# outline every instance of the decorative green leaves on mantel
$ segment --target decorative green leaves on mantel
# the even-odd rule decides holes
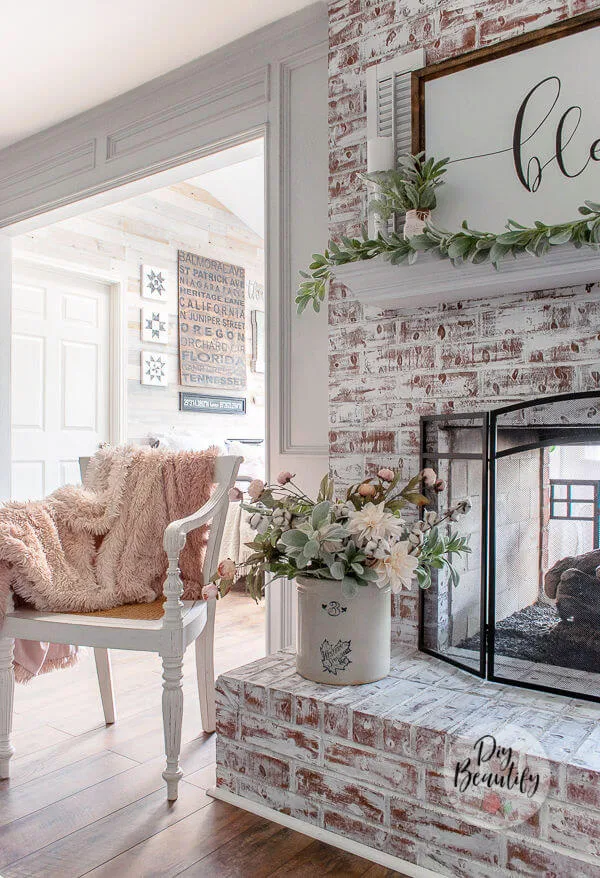
[[[310,303],[317,313],[325,297],[329,280],[335,273],[335,267],[353,262],[369,260],[381,255],[393,264],[410,265],[416,261],[420,252],[429,252],[451,261],[454,267],[459,268],[467,263],[478,264],[490,262],[497,270],[501,261],[509,256],[515,258],[524,252],[541,258],[555,247],[570,244],[577,248],[588,247],[598,250],[600,246],[600,203],[587,201],[579,209],[580,218],[552,226],[537,220],[532,228],[524,226],[514,220],[508,220],[505,231],[498,234],[473,230],[465,220],[458,232],[439,229],[431,222],[427,222],[422,233],[407,239],[396,233],[369,238],[365,227],[362,238],[342,237],[340,243],[332,241],[323,254],[314,254],[308,272],[300,272],[302,279],[295,300],[300,315]]]
[[[369,202],[369,211],[377,215],[384,220],[390,219],[395,212],[413,210],[426,211],[435,209],[437,202],[436,189],[445,183],[442,178],[446,172],[449,159],[446,158],[436,162],[434,158],[426,159],[425,152],[402,156],[398,159],[398,166],[395,170],[371,172],[361,175],[366,181],[376,184],[379,197]]]

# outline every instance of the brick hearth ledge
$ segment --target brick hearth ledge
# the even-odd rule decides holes
[[[333,833],[441,875],[477,878],[523,875],[550,878],[600,878],[600,705],[558,696],[547,695],[485,681],[418,652],[406,650],[395,654],[391,675],[378,683],[343,688],[312,683],[295,674],[295,655],[288,650],[222,675],[217,682],[217,789],[232,794],[251,809],[268,808],[311,825]],[[448,795],[448,753],[453,740],[483,725],[491,735],[508,723],[528,731],[543,747],[547,757],[537,765],[551,774],[550,792],[540,810],[523,823],[509,828],[478,824],[467,818]]]

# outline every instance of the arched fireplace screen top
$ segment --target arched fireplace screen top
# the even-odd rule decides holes
[[[428,590],[420,594],[419,649],[492,680],[600,701],[600,392],[546,398],[472,415],[441,415],[421,418],[421,465],[434,467],[446,484],[443,493],[429,495],[430,507],[441,510],[468,495],[474,507],[459,525],[470,537],[471,553],[462,563],[459,585],[452,588],[441,570]]]

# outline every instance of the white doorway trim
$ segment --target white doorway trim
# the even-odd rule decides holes
[[[0,468],[0,499],[11,497],[11,465],[12,449],[11,408],[11,358],[12,336],[12,241],[8,236],[0,233],[0,460],[5,462]]]
[[[267,584],[266,589],[267,598],[266,603],[266,641],[267,655],[279,650],[295,646],[296,641],[297,607],[295,584],[288,580],[280,580],[272,584]]]
[[[113,445],[125,442],[127,434],[127,335],[126,279],[92,268],[73,266],[60,260],[45,256],[39,256],[28,251],[19,251],[18,238],[13,241],[13,267],[16,273],[21,265],[25,268],[38,268],[57,275],[77,279],[98,281],[107,285],[110,293],[109,314],[109,440]]]
[[[165,160],[150,170],[142,169],[122,179],[118,179],[82,192],[79,197],[66,199],[57,204],[52,204],[6,226],[0,232],[13,237],[107,206],[175,184],[222,167],[228,162],[227,151],[240,147],[236,162],[256,154],[255,141],[266,138],[266,124],[260,124],[229,137],[195,148],[184,156]]]

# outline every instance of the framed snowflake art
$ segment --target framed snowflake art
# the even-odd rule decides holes
[[[168,297],[168,272],[157,267],[143,264],[141,267],[141,291],[144,298],[162,301],[166,301]]]
[[[148,351],[141,351],[141,384],[146,385],[164,387],[168,386],[167,371],[167,360],[165,354]]]
[[[150,306],[146,306],[142,308],[141,321],[141,333],[142,341],[163,344],[168,344],[168,312],[159,308]]]

